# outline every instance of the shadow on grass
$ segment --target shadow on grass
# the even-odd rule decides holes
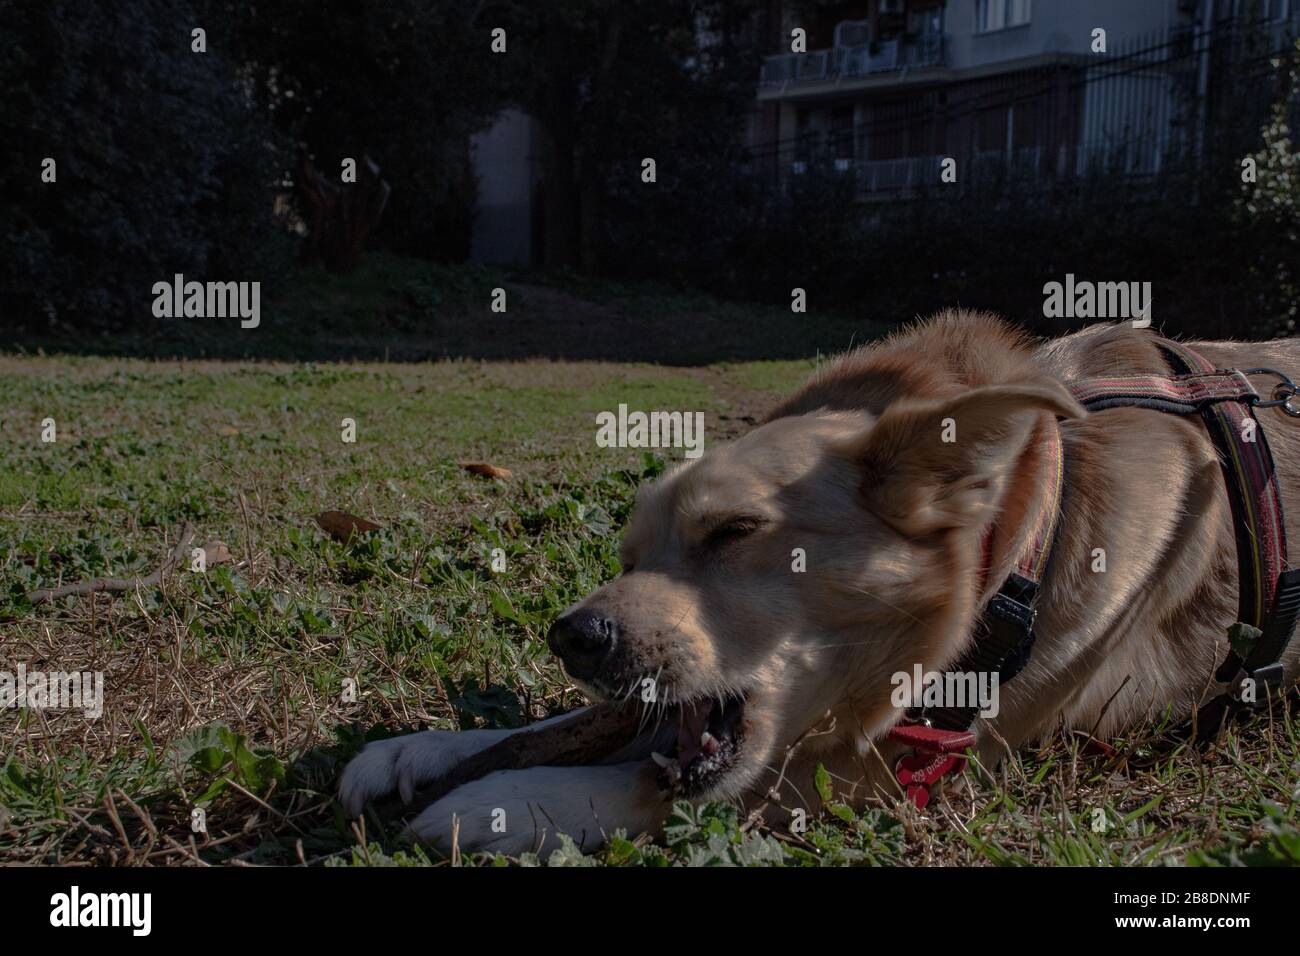
[[[804,358],[838,351],[882,334],[889,327],[837,313],[793,313],[788,304],[727,303],[696,292],[532,273],[508,273],[474,265],[449,266],[375,253],[351,276],[338,276],[303,268],[263,293],[259,327],[243,330],[238,319],[187,318],[160,320],[150,315],[116,324],[125,331],[94,333],[37,327],[0,338],[0,350],[160,358],[415,362],[453,358],[499,360],[539,358],[699,365],[725,361]]]

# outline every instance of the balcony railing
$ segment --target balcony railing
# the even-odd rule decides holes
[[[845,46],[802,53],[780,54],[766,58],[760,73],[760,87],[783,86],[858,78],[910,69],[946,65],[946,35],[932,34],[913,40],[895,39],[873,45]]]
[[[776,168],[781,181],[788,184],[791,177],[802,177],[816,170],[853,177],[860,196],[901,194],[921,189],[943,189],[941,176],[945,155],[930,155],[888,159],[869,159],[851,158],[834,150],[835,138],[824,139],[814,136],[806,136],[793,141],[776,155]],[[1028,181],[1037,179],[1044,166],[1041,146],[1020,147],[1008,153],[1004,151],[979,152],[963,158],[962,184],[966,185],[986,182],[1007,176]]]

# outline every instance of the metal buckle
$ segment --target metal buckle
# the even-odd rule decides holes
[[[1258,408],[1279,407],[1290,417],[1300,417],[1300,408],[1293,404],[1292,400],[1300,393],[1300,388],[1284,373],[1278,370],[1266,367],[1242,370],[1244,375],[1268,374],[1280,379],[1279,383],[1274,387],[1271,400],[1256,399],[1250,403]]]
[[[1256,710],[1264,706],[1272,695],[1276,693],[1284,684],[1284,669],[1281,662],[1275,662],[1250,671],[1240,670],[1234,679],[1229,692],[1230,706],[1234,712],[1249,710]],[[1252,702],[1241,700],[1242,686],[1247,679],[1255,681],[1256,699]]]

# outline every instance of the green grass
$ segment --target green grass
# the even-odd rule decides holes
[[[321,858],[351,845],[354,837],[326,798],[337,769],[361,741],[354,727],[518,723],[578,704],[541,640],[553,614],[616,571],[615,541],[637,483],[663,466],[639,451],[595,447],[595,412],[619,404],[698,409],[710,416],[709,440],[744,426],[711,419],[719,413],[755,412],[773,396],[705,370],[606,364],[452,362],[354,367],[53,357],[0,358],[6,388],[0,407],[0,669],[104,670],[108,684],[104,717],[94,722],[56,711],[0,711],[7,762],[0,778],[0,856],[42,860],[127,859],[107,804],[115,802],[127,833],[169,833],[177,846],[153,845],[157,860],[187,856],[189,807],[208,803],[210,832],[240,837],[202,847],[199,857],[294,860],[299,838],[308,857]],[[235,559],[201,574],[184,572],[143,593],[65,600],[56,607],[30,607],[26,596],[33,588],[105,575],[129,576],[156,568],[187,521],[201,541],[224,540]],[[256,830],[244,832],[253,797],[211,784],[254,758],[235,759],[242,746],[272,753],[281,773],[250,772],[243,786],[256,796],[275,790]],[[384,529],[346,546],[328,539],[311,517],[332,508],[374,518]],[[457,465],[482,458],[514,470],[510,481],[479,479]],[[492,574],[488,559],[496,546],[507,553],[507,572]],[[234,736],[212,745],[206,726],[219,722]],[[361,688],[357,704],[342,702],[345,677]],[[344,417],[356,420],[356,444],[341,441]],[[45,418],[55,421],[56,442],[40,441]]]
[[[57,711],[0,710],[0,862],[421,864],[439,862],[383,833],[357,833],[331,799],[339,771],[364,740],[413,728],[512,725],[569,709],[581,702],[545,648],[544,633],[555,613],[617,572],[616,544],[637,484],[660,472],[664,460],[637,451],[596,448],[594,413],[618,404],[703,410],[712,442],[734,433],[810,370],[812,360],[671,368],[648,365],[533,361],[334,365],[0,355],[0,669],[104,670],[107,683],[104,715],[96,721]],[[591,859],[566,849],[523,864],[1113,864],[1299,862],[1300,728],[1284,714],[1205,755],[1154,756],[1140,737],[1118,742],[1121,759],[1088,758],[1058,738],[987,771],[972,767],[966,788],[925,814],[883,803],[858,813],[838,805],[797,835],[749,826],[725,805],[677,810],[661,845],[620,839]],[[30,590],[102,575],[146,574],[167,554],[188,521],[201,541],[223,540],[233,558],[202,573],[178,572],[159,587],[30,607]],[[381,531],[340,545],[315,526],[314,513],[341,509],[379,522]],[[509,481],[476,478],[457,465],[480,458],[514,470]],[[507,571],[493,573],[489,555],[498,546],[507,553]],[[207,836],[189,828],[195,806],[206,811]],[[356,419],[357,443],[342,443],[340,422]],[[57,443],[39,440],[46,417],[56,420]]]

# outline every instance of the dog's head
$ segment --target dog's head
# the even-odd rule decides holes
[[[757,781],[765,766],[780,766],[783,750],[833,710],[843,729],[874,738],[899,719],[890,701],[890,676],[918,664],[939,667],[956,655],[975,615],[981,529],[1036,493],[1026,469],[1034,429],[1050,415],[1071,416],[1082,411],[1059,385],[1046,380],[1021,385],[985,387],[944,399],[897,402],[880,413],[823,411],[775,419],[642,487],[621,548],[623,574],[568,610],[553,626],[548,641],[572,678],[596,698],[630,698],[663,707],[678,727],[676,750],[658,759],[689,796],[738,796]]]

